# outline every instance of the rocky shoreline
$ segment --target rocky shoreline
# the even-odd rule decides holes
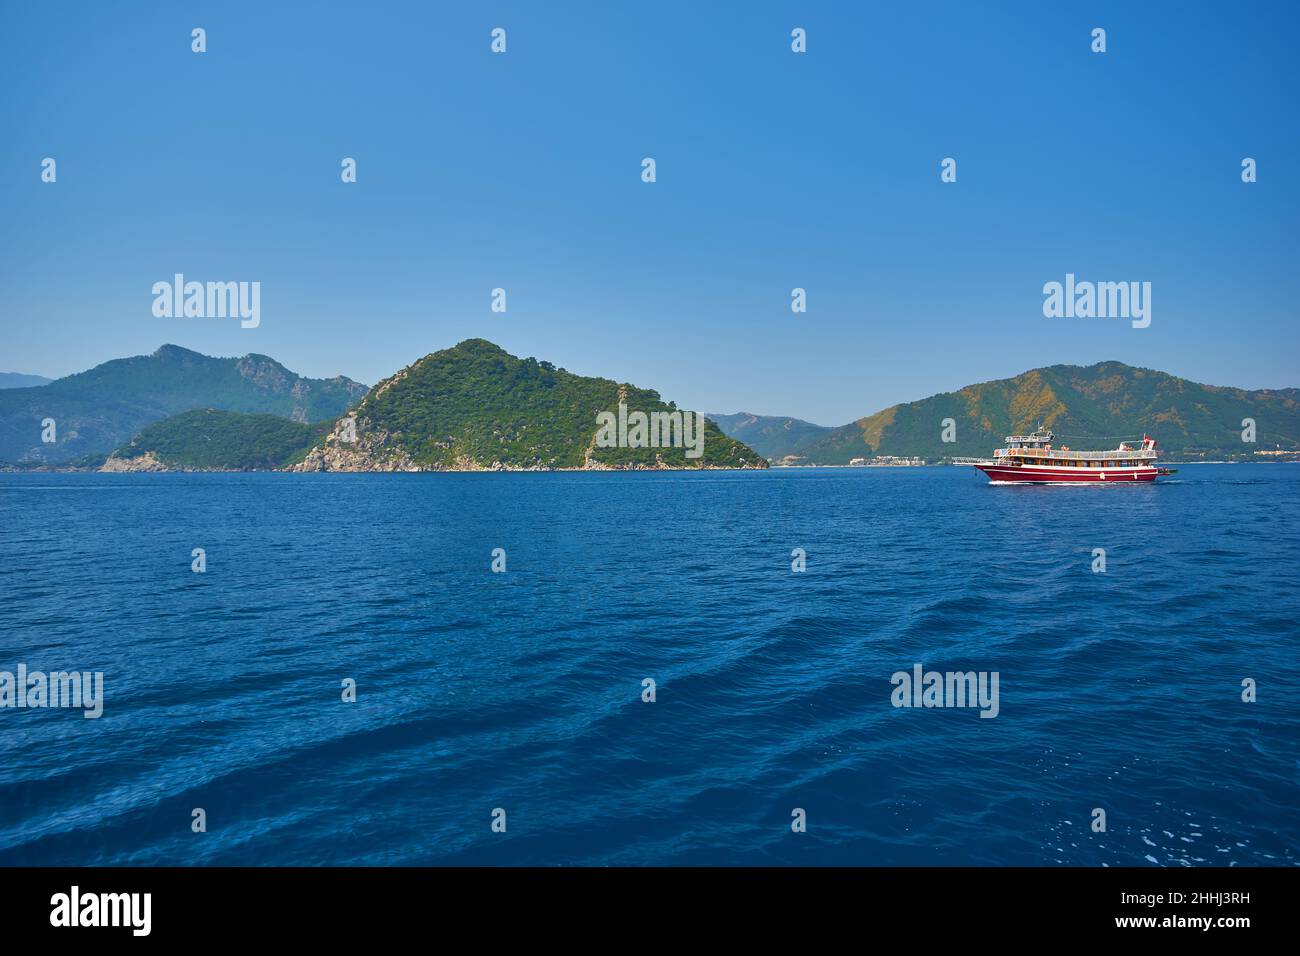
[[[103,474],[188,473],[230,474],[249,473],[401,473],[444,474],[510,472],[665,471],[709,471],[766,470],[758,466],[720,466],[708,465],[684,467],[659,463],[655,465],[637,464],[627,466],[598,464],[574,467],[516,466],[495,462],[487,466],[470,462],[463,467],[423,466],[412,464],[408,467],[354,467],[310,468],[300,464],[278,469],[234,469],[200,468],[167,465],[149,454],[136,459],[109,459],[99,466],[42,465],[30,467],[0,465],[0,473],[99,473]]]

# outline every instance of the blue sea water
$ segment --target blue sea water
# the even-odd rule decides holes
[[[1157,486],[995,488],[971,469],[820,469],[765,472],[400,475],[0,475],[0,669],[104,671],[104,716],[86,720],[78,710],[0,709],[0,864],[611,864],[1296,865],[1300,723],[1300,466],[1190,465]],[[892,673],[925,669],[999,672],[999,711],[893,708]],[[206,549],[206,573],[191,572],[191,549]],[[507,572],[491,572],[492,549],[506,549]],[[192,809],[206,810],[207,833],[191,832]],[[806,550],[807,571],[791,572],[792,549]],[[1256,680],[1258,701],[1242,702],[1242,679]],[[791,832],[793,809],[806,810],[807,832]],[[491,832],[494,808],[506,810],[506,833]],[[1106,549],[1106,572],[1093,574],[1093,548]],[[1091,831],[1093,808],[1106,810],[1106,832]],[[356,703],[342,701],[343,679],[356,679]],[[657,681],[655,702],[641,701],[645,677]]]

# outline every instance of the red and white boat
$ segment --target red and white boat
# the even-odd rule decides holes
[[[1152,482],[1159,475],[1172,474],[1172,469],[1156,467],[1156,440],[1144,434],[1141,441],[1122,441],[1116,449],[1107,451],[1076,451],[1064,445],[1056,447],[1054,433],[1039,426],[1032,434],[1006,436],[1006,447],[996,450],[992,459],[960,459],[958,463],[971,464],[984,472],[993,484],[1017,484],[1032,483],[1055,484]]]

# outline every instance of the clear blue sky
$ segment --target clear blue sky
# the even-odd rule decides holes
[[[652,387],[690,408],[792,415],[836,425],[895,403],[1044,365],[1118,359],[1212,383],[1257,387],[1300,386],[1296,285],[1300,242],[1297,4],[1081,3],[362,3],[358,4],[170,3],[5,3],[0,41],[0,369],[59,376],[172,342],[214,355],[269,354],[303,375],[345,374],[370,384],[426,353],[477,336],[571,369]],[[150,285],[179,271],[196,280],[260,280],[262,326],[244,331],[235,320],[154,318]],[[1142,331],[1119,319],[1045,319],[1041,286],[1070,272],[1083,279],[1151,281],[1153,324]],[[357,158],[359,183],[339,182],[342,157]],[[507,29],[508,53],[489,53],[489,30]],[[808,29],[808,54],[790,52],[792,27]],[[958,159],[958,183],[939,182],[940,160]],[[793,286],[808,289],[808,313],[790,313]],[[58,183],[40,183],[40,160],[57,158]],[[490,312],[490,289],[507,289],[508,313]],[[207,29],[208,53],[190,52],[192,27]],[[640,182],[642,157],[657,159],[658,183]],[[1257,159],[1259,182],[1241,183],[1240,160]],[[1109,52],[1092,54],[1090,30],[1105,27]]]

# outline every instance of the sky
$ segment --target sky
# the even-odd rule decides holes
[[[1300,4],[1158,3],[425,3],[2,3],[0,19],[0,370],[59,376],[173,343],[214,355],[268,354],[304,376],[346,375],[370,385],[424,355],[476,336],[576,372],[636,383],[694,410],[789,415],[834,426],[898,403],[1051,364],[1119,360],[1209,383],[1255,388],[1300,386],[1296,284],[1300,263],[1300,58],[1293,54]],[[1045,317],[1043,285],[1070,273],[1080,280],[1151,282],[1151,326],[1138,329],[1125,319]],[[188,280],[261,282],[261,322],[154,316],[152,286],[178,273]],[[356,159],[357,182],[341,182],[342,158]],[[1242,183],[1242,158],[1257,160],[1257,182]],[[806,289],[807,312],[791,312],[793,288]],[[192,28],[206,29],[207,52],[192,52]],[[490,51],[492,29],[506,30],[506,53]],[[807,53],[791,51],[793,28],[806,30]],[[43,158],[56,159],[56,182],[41,182]],[[940,181],[944,158],[956,159],[956,182]],[[506,289],[506,312],[492,312],[492,289]],[[1106,52],[1092,52],[1095,27],[1106,29]],[[656,182],[642,182],[643,158],[654,158]]]

